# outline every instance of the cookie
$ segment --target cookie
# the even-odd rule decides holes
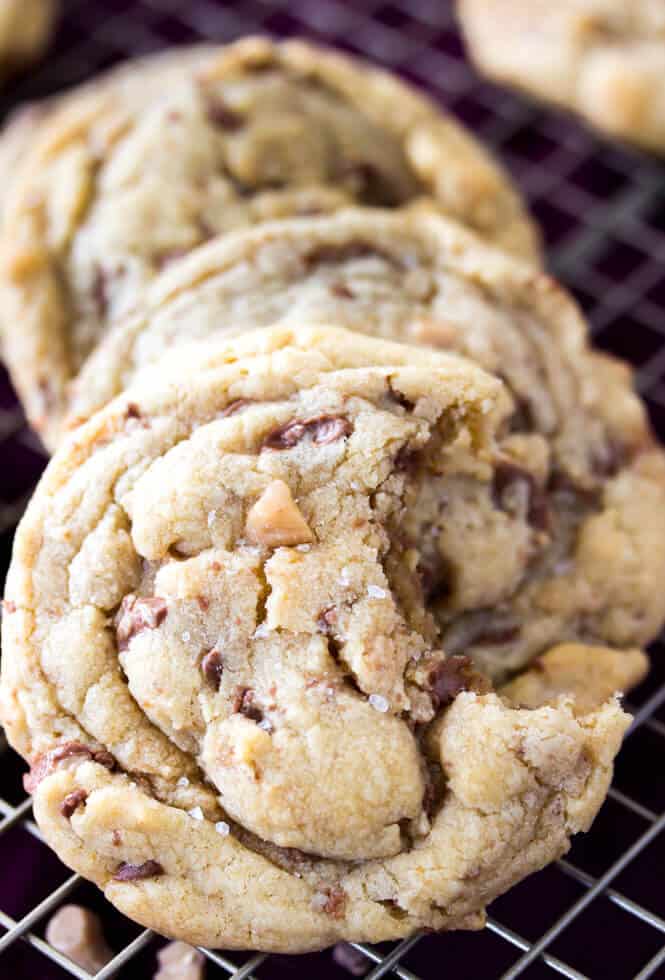
[[[598,129],[612,136],[660,153],[665,153],[665,8],[659,0],[571,0],[556,4],[540,0],[458,0],[459,19],[472,57],[480,70],[498,81],[517,86],[527,92],[577,112]]]
[[[113,319],[134,306],[144,286],[159,269],[216,234],[280,216],[329,212],[356,202],[394,207],[425,197],[502,246],[537,261],[536,234],[517,195],[502,172],[470,136],[429,101],[384,72],[301,43],[251,39],[220,49],[177,81],[165,76],[158,96],[152,83],[144,92],[124,69],[123,86],[104,84],[100,90],[87,88],[80,99],[69,96],[62,111],[54,114],[24,158],[24,173],[5,209],[5,230],[0,241],[0,297],[6,357],[29,418],[52,448],[51,426],[63,410],[67,384]]]
[[[57,8],[56,0],[4,0],[0,7],[0,80],[33,61],[42,54],[50,38],[54,24]]]
[[[665,467],[662,452],[653,444],[643,405],[632,390],[629,368],[589,349],[586,326],[574,302],[551,279],[484,246],[464,230],[440,217],[415,211],[409,215],[359,210],[325,218],[276,223],[209,245],[163,275],[147,292],[145,311],[113,329],[81,373],[72,410],[83,418],[165,353],[177,364],[182,342],[288,318],[340,323],[355,330],[461,352],[505,380],[512,396],[512,413],[500,438],[503,462],[490,487],[467,487],[465,501],[442,508],[440,497],[423,498],[419,506],[431,524],[431,544],[424,567],[447,651],[469,653],[498,681],[562,640],[631,648],[653,640],[665,617]]]
[[[608,788],[614,757],[629,719],[614,700],[585,712],[570,697],[531,711],[508,706],[464,657],[446,657],[417,575],[405,572],[428,547],[428,527],[418,505],[447,479],[488,484],[497,465],[496,436],[511,406],[503,384],[466,360],[326,327],[283,326],[182,353],[176,372],[161,371],[107,406],[67,439],[49,466],[18,530],[3,617],[1,712],[9,740],[32,764],[26,783],[42,833],[64,862],[97,884],[121,911],[158,932],[194,945],[304,952],[340,941],[393,940],[422,928],[480,928],[486,904],[512,884],[566,851],[571,833],[588,828]],[[405,552],[404,533],[420,521],[420,535]],[[450,487],[450,505],[465,495],[463,482]]]

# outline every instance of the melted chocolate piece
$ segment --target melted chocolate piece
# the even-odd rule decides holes
[[[127,650],[133,637],[144,630],[157,628],[165,620],[168,610],[167,601],[159,596],[140,598],[132,594],[124,597],[116,618],[116,633],[119,652]]]
[[[452,656],[441,662],[429,672],[428,680],[433,704],[437,709],[452,702],[458,694],[473,687],[474,683],[474,672],[471,658],[467,656]]]
[[[161,864],[154,860],[149,860],[139,865],[133,865],[125,862],[121,863],[113,876],[114,880],[123,882],[134,881],[160,876],[164,874],[164,870]]]
[[[224,668],[222,655],[219,650],[213,649],[203,657],[201,664],[201,669],[204,676],[215,690],[219,690]]]
[[[323,415],[318,417],[306,420],[294,420],[272,431],[265,439],[261,448],[280,451],[294,447],[308,435],[312,438],[315,445],[326,445],[349,435],[353,429],[352,423],[346,418],[342,416]]]
[[[89,794],[83,789],[78,789],[65,796],[60,806],[60,813],[69,820],[77,808],[87,800]]]
[[[72,741],[64,743],[45,753],[39,755],[31,767],[30,771],[23,776],[23,784],[26,792],[32,794],[40,782],[54,771],[58,765],[70,758],[78,756],[82,757],[82,761],[91,760],[111,770],[115,767],[115,758],[105,750],[94,750],[82,743]]]
[[[241,128],[244,124],[244,118],[227,104],[220,95],[206,92],[205,103],[206,118],[214,125],[228,131],[235,131]]]
[[[535,529],[545,531],[549,528],[550,522],[549,509],[546,496],[537,484],[532,474],[528,471],[516,465],[506,462],[501,462],[495,467],[492,492],[495,505],[500,509],[514,515],[516,510],[515,492],[522,488],[526,498],[526,508],[528,521]]]
[[[240,713],[250,720],[258,723],[262,721],[264,716],[259,706],[254,703],[255,696],[253,691],[249,688],[239,687],[236,692],[233,704],[233,709],[234,713]]]

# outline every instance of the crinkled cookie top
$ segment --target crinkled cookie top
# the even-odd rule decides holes
[[[180,359],[178,368],[114,401],[68,439],[50,465],[17,535],[3,626],[2,719],[11,742],[30,760],[36,817],[48,841],[66,862],[99,884],[119,909],[162,932],[198,944],[290,950],[313,949],[340,939],[383,940],[421,928],[479,927],[485,904],[515,881],[566,850],[569,834],[588,826],[604,795],[627,718],[613,701],[580,716],[570,700],[528,711],[507,707],[465,657],[446,657],[417,570],[430,535],[421,501],[433,495],[452,510],[463,501],[470,520],[479,512],[468,488],[491,487],[501,463],[495,436],[510,408],[502,384],[465,360],[329,328],[264,330]]]
[[[645,644],[657,634],[665,617],[665,466],[662,452],[653,442],[644,407],[632,389],[629,367],[589,348],[586,325],[573,301],[551,279],[487,247],[455,224],[417,209],[399,215],[360,209],[317,219],[278,222],[212,243],[161,276],[149,290],[141,313],[116,326],[84,368],[74,391],[73,412],[84,417],[134,380],[140,386],[142,369],[165,356],[178,364],[181,344],[281,321],[336,322],[366,333],[460,352],[504,379],[512,399],[510,415],[498,437],[502,459],[489,483],[472,483],[466,475],[444,480],[434,493],[421,488],[416,522],[403,522],[404,540],[420,539],[423,523],[430,527],[426,547],[421,547],[421,570],[446,650],[469,653],[497,680],[558,641],[575,640],[624,648]]]
[[[113,319],[135,306],[143,287],[160,269],[214,235],[283,215],[327,213],[354,202],[395,208],[423,196],[506,248],[537,262],[536,236],[515,191],[480,146],[449,117],[397,79],[355,61],[297,42],[278,44],[252,38],[201,57],[186,50],[180,71],[174,54],[164,63],[162,87],[152,62],[138,62],[133,83],[130,68],[95,87],[86,86],[79,98],[68,96],[61,109],[51,113],[23,162],[24,172],[7,203],[0,262],[0,286],[7,357],[30,418],[49,441],[49,428],[62,410],[67,383]]]

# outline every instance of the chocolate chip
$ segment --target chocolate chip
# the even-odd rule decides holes
[[[495,467],[492,494],[496,507],[517,517],[521,508],[525,507],[527,520],[537,530],[547,530],[550,525],[550,515],[547,499],[530,472],[509,462],[501,462]]]
[[[207,120],[214,125],[228,131],[236,131],[244,125],[244,118],[227,104],[220,95],[207,92],[205,98],[205,109]]]
[[[404,202],[404,197],[392,183],[380,170],[376,165],[368,161],[347,161],[339,174],[340,181],[350,184],[353,194],[365,204],[377,207],[394,207]]]
[[[105,750],[97,750],[92,752],[92,761],[110,770],[115,769],[116,761],[113,755],[109,752]]]
[[[347,436],[353,431],[352,423],[346,418],[342,416],[323,415],[306,420],[294,420],[272,431],[265,439],[262,445],[262,449],[282,450],[292,448],[308,435],[312,438],[315,445],[325,445],[331,443]]]
[[[37,756],[29,772],[23,776],[23,784],[26,792],[32,794],[41,781],[53,772],[60,763],[72,757],[79,756],[89,759],[93,756],[92,750],[87,746],[78,742],[70,741]]]
[[[107,315],[109,304],[109,298],[108,294],[110,279],[108,272],[101,266],[97,266],[94,274],[91,292],[93,303],[98,317],[103,319]]]
[[[332,606],[321,611],[317,617],[316,623],[320,632],[327,634],[331,632],[337,624],[338,618],[338,611],[336,607]]]
[[[592,469],[595,475],[601,478],[609,478],[615,476],[626,463],[628,455],[626,451],[625,447],[615,442],[609,441],[595,448],[591,457],[591,463]]]
[[[114,880],[123,882],[140,880],[160,876],[164,874],[164,870],[161,864],[154,860],[149,860],[139,865],[135,865],[123,862],[121,863],[113,876]]]
[[[354,293],[347,284],[339,280],[336,280],[330,284],[329,288],[331,293],[338,298],[349,299],[356,298]]]
[[[128,419],[141,419],[141,413],[138,405],[134,402],[130,402],[127,406],[125,413],[125,417]]]
[[[116,632],[119,651],[127,650],[132,638],[144,630],[157,628],[165,619],[168,611],[167,601],[159,596],[140,598],[132,594],[124,597],[119,611],[116,617]]]
[[[341,967],[349,972],[352,976],[359,977],[364,976],[368,971],[371,965],[371,961],[366,958],[364,954],[347,943],[339,943],[334,946],[332,955],[335,962]]]
[[[224,668],[222,654],[217,650],[213,649],[204,656],[201,663],[201,669],[204,676],[215,690],[219,690]]]
[[[254,693],[251,689],[244,687],[239,687],[236,691],[233,704],[233,712],[242,714],[248,719],[257,723],[261,722],[264,716],[258,705],[255,704],[255,697]]]
[[[450,703],[463,691],[468,690],[472,682],[473,668],[471,658],[467,656],[453,656],[439,663],[429,674],[428,679],[432,701],[437,708]]]
[[[196,597],[197,604],[198,604],[200,609],[204,612],[208,611],[210,604],[210,600],[205,596],[201,595]]]
[[[485,646],[499,645],[515,642],[518,638],[521,631],[518,623],[495,621],[494,623],[490,622],[482,629],[474,633],[473,638],[474,644],[487,645]]]
[[[83,789],[78,789],[65,796],[60,806],[60,813],[69,820],[77,808],[87,800],[89,794]]]
[[[232,416],[239,412],[252,403],[250,399],[236,399],[228,404],[219,414],[220,419]]]

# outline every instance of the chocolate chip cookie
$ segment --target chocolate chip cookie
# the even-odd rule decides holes
[[[512,410],[504,385],[465,359],[329,328],[283,326],[180,354],[176,371],[160,370],[103,409],[66,439],[49,466],[17,534],[3,620],[1,715],[10,741],[32,764],[27,780],[41,832],[65,862],[94,882],[121,911],[159,932],[193,944],[301,952],[343,940],[381,941],[408,935],[418,928],[481,928],[491,898],[565,851],[571,834],[588,827],[603,799],[628,718],[613,699],[586,712],[569,697],[530,711],[507,706],[467,658],[446,656],[418,568],[431,549],[430,500],[437,499],[454,526],[460,505],[473,523],[502,466],[498,438]]]
[[[31,62],[42,54],[49,40],[54,24],[57,8],[56,0],[4,0],[0,6],[0,80]]]
[[[419,564],[447,651],[468,653],[498,680],[557,642],[570,641],[630,648],[653,640],[665,616],[665,466],[662,452],[653,443],[643,405],[632,390],[629,368],[589,348],[586,326],[575,304],[551,279],[488,248],[458,226],[438,216],[416,210],[408,215],[359,210],[324,218],[275,223],[211,244],[162,276],[147,293],[145,311],[113,329],[80,374],[73,410],[84,417],[167,351],[177,364],[182,342],[283,319],[336,322],[359,331],[460,352],[504,379],[511,395],[511,411],[500,437],[502,455],[491,482],[482,486],[446,478],[434,496],[423,490],[418,512],[429,525],[428,547],[420,551]],[[420,534],[404,522],[405,547]]]
[[[179,79],[164,76],[160,93],[133,83],[125,68],[122,85],[106,84],[73,97],[51,115],[23,159],[23,174],[5,207],[4,233],[0,238],[0,301],[6,357],[29,417],[52,448],[54,428],[65,404],[67,385],[113,319],[134,306],[144,286],[159,270],[214,235],[275,217],[330,212],[355,202],[396,208],[423,197],[506,248],[537,262],[537,237],[519,198],[502,172],[471,137],[429,101],[384,72],[301,43],[252,39],[218,50]]]
[[[659,0],[568,0],[553,4],[545,0],[458,0],[459,17],[471,54],[480,70],[496,80],[514,85],[579,113],[595,126],[613,137],[624,139],[660,153],[665,153],[665,5]]]

